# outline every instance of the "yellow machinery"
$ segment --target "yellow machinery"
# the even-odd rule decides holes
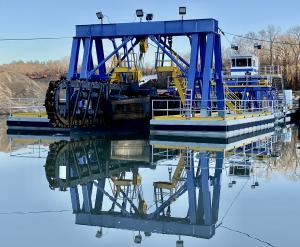
[[[123,197],[121,191],[128,191],[128,196],[132,199],[138,199],[138,209],[139,213],[144,214],[147,212],[147,205],[146,201],[142,198],[140,189],[139,188],[141,185],[141,178],[139,174],[137,173],[133,173],[132,178],[133,179],[127,179],[123,177],[113,177],[111,178],[113,182],[114,186],[113,193],[118,197],[122,199],[123,199]]]
[[[225,91],[226,105],[230,111],[234,111],[232,112],[239,114],[241,113],[240,106],[240,98],[225,85],[224,87]]]
[[[113,68],[113,72],[110,78],[110,82],[113,83],[117,83],[124,82],[124,78],[126,83],[127,82],[137,82],[141,81],[142,77],[142,72],[138,65],[138,61],[136,53],[130,53],[129,55],[128,53],[129,59],[124,59],[122,62],[120,59],[123,55],[119,53],[119,60],[115,54],[113,57],[111,63],[111,67]]]
[[[168,88],[176,88],[180,97],[181,101],[183,105],[185,104],[186,84],[186,80],[184,79],[180,70],[173,62],[174,61],[170,60],[163,59],[164,54],[162,53],[156,53],[158,66],[157,65],[156,70],[157,74],[166,75],[168,76]],[[164,61],[164,64],[161,62]]]
[[[111,68],[113,68],[113,72],[110,78],[110,82],[113,83],[118,83],[126,81],[124,82],[138,82],[142,80],[142,71],[139,65],[139,62],[142,61],[143,56],[148,50],[148,39],[146,38],[140,38],[139,44],[140,54],[139,59],[137,58],[137,54],[133,52],[128,53],[128,58],[125,58],[122,62],[120,58],[124,56],[124,54],[119,53],[118,55],[114,55],[111,62]]]
[[[180,183],[181,179],[181,175],[183,170],[184,170],[185,166],[185,157],[181,155],[177,166],[176,167],[175,171],[170,182],[166,182],[162,181],[154,182],[153,185],[155,189],[165,189],[170,190],[175,189],[179,181]]]

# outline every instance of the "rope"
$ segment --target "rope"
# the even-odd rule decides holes
[[[0,212],[0,215],[20,215],[35,214],[52,213],[57,213],[72,212],[72,210],[66,209],[62,210],[49,210],[33,211],[21,211],[5,212]]]
[[[247,233],[237,230],[234,229],[223,225],[221,227],[230,231],[234,232],[247,236],[247,237],[255,240],[262,243],[272,247],[276,247],[274,245],[269,242],[268,242],[257,237],[251,235]]]
[[[225,213],[221,219],[220,223],[215,227],[217,228],[222,225],[225,218],[226,217],[233,206],[234,204],[237,200],[241,193],[242,192],[249,181],[250,180],[247,180],[238,192],[237,194],[232,201]]]

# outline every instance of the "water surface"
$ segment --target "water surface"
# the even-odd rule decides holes
[[[113,137],[74,137],[72,141],[47,138],[16,136],[6,136],[3,119],[1,123],[0,184],[0,193],[2,197],[0,208],[0,230],[1,246],[136,246],[176,246],[176,242],[180,239],[185,246],[299,246],[300,242],[299,227],[300,189],[300,152],[297,128],[286,128],[257,136],[233,146],[207,143],[166,142],[137,135]],[[103,201],[101,196],[104,190]]]

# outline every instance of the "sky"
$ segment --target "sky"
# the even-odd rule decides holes
[[[300,5],[300,0],[288,0],[284,1],[274,0],[253,0],[249,1],[241,0],[135,0],[91,0],[87,1],[77,0],[53,0],[49,1],[33,0],[0,0],[0,39],[15,38],[50,37],[73,36],[75,32],[75,24],[93,24],[98,22],[95,13],[101,11],[109,17],[109,21],[113,23],[120,22],[129,22],[138,21],[135,17],[135,10],[141,8],[147,13],[154,13],[154,20],[172,20],[179,19],[178,12],[178,6],[187,6],[187,14],[184,19],[190,19],[213,18],[219,20],[219,26],[225,31],[238,34],[244,34],[250,31],[258,31],[266,27],[270,24],[280,27],[283,31],[293,26],[300,25],[300,17],[299,13]],[[53,59],[59,59],[70,55],[71,45],[71,39],[64,39],[62,40],[16,41],[0,41],[0,64],[7,63],[18,60],[30,61],[31,60],[38,60],[45,61]],[[223,45],[226,45],[227,41],[223,38]],[[108,22],[107,16],[105,22]],[[233,38],[228,36],[229,40]]]

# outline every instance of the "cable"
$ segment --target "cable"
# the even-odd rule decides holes
[[[256,237],[250,235],[250,234],[237,230],[233,229],[229,227],[221,225],[223,226],[220,227],[223,227],[225,229],[241,234],[246,236],[250,238],[258,241],[272,247],[276,247],[274,245],[266,241]]]
[[[0,42],[11,41],[26,41],[43,40],[53,40],[70,39],[74,37],[70,37],[66,36],[64,37],[42,37],[26,38],[2,38],[1,37]]]
[[[222,225],[225,218],[228,214],[230,210],[238,198],[241,193],[242,192],[249,181],[250,180],[246,180],[246,181],[242,187],[234,198],[230,205],[229,206],[225,213],[221,219],[220,223],[215,227],[217,228]]]
[[[7,212],[0,212],[0,215],[19,215],[34,214],[51,213],[57,213],[72,212],[72,210],[66,209],[64,210],[50,210],[34,211],[29,211],[25,212],[23,211]]]
[[[232,36],[241,38],[250,40],[255,41],[265,42],[267,43],[280,44],[287,45],[300,46],[300,43],[298,44],[287,42],[277,41],[273,41],[256,38],[253,38],[238,34],[236,34],[224,31],[220,28],[219,29],[220,31],[223,36],[226,37],[225,33],[226,34],[230,35]]]

